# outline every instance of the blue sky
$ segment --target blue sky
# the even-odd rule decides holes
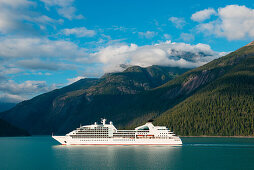
[[[99,0],[88,1],[84,0],[0,0],[0,102],[18,102],[34,96],[66,85],[85,77],[99,77],[105,73],[124,70],[122,65],[128,66],[137,65],[144,67],[154,65],[175,66],[192,68],[197,67],[237,49],[245,45],[254,39],[254,1],[227,1],[223,0],[217,1],[206,0],[200,1],[180,0],[176,1],[162,0],[153,1],[145,0],[130,0],[126,1],[112,0],[107,1]]]

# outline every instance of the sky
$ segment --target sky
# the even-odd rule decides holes
[[[35,96],[72,83],[82,78],[99,77],[105,73],[122,71],[124,68],[135,65],[146,67],[153,65],[172,66],[186,68],[195,68],[235,50],[251,42],[254,38],[254,1],[230,1],[222,0],[218,1],[206,0],[199,1],[193,0],[180,0],[176,1],[166,0],[130,0],[126,1],[112,0],[6,0],[0,0],[0,102],[18,102],[29,99]]]

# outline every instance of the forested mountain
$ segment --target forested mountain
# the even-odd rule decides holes
[[[113,120],[117,125],[125,126],[125,124],[145,113],[150,113],[150,109],[142,109],[146,105],[145,101],[150,100],[143,97],[143,93],[161,85],[190,69],[186,69],[171,67],[165,67],[153,66],[146,68],[142,68],[137,66],[133,66],[122,72],[106,74],[101,79],[83,79],[75,83],[60,89],[34,97],[33,99],[19,103],[17,106],[10,110],[1,114],[1,117],[11,123],[27,130],[32,134],[51,134],[51,132],[59,133],[63,134],[75,128],[81,124],[91,123],[103,117]]]
[[[179,135],[253,135],[254,127],[254,43],[251,43],[227,55],[195,69],[191,70],[177,68],[153,66],[147,68],[143,68],[136,66],[128,68],[123,72],[107,74],[99,79],[84,79],[66,87],[47,93],[38,96],[30,100],[19,103],[17,106],[8,111],[1,113],[1,117],[5,120],[16,126],[27,130],[32,134],[50,134],[53,132],[60,134],[64,134],[82,124],[90,124],[102,117],[112,120],[118,128],[132,128],[152,118],[155,119],[155,124],[165,125],[171,128]]]
[[[4,137],[17,136],[29,136],[28,132],[27,132],[24,130],[18,128],[5,121],[1,119],[0,120],[0,137]]]
[[[201,88],[194,94],[171,109],[170,109],[157,118],[155,122],[158,124],[163,124],[169,126],[179,134],[182,135],[206,135],[239,136],[254,135],[254,43],[251,43],[246,46],[241,48],[238,50],[223,57],[213,61],[199,68],[195,69],[185,76],[186,84],[193,81],[202,75],[207,75],[207,73],[215,72],[214,76],[217,77],[212,82]]]

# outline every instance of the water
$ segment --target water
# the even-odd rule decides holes
[[[99,169],[139,169],[143,170],[148,169],[173,169],[204,170],[209,169],[213,170],[224,169],[235,170],[244,169],[254,169],[254,139],[248,138],[182,138],[184,145],[182,146],[62,146],[49,137],[20,137],[0,138],[0,170],[11,169],[26,169],[44,169],[90,169],[94,170]]]

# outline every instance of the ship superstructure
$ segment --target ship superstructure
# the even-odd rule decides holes
[[[146,124],[138,127],[133,130],[117,130],[111,120],[109,124],[106,124],[106,119],[102,119],[100,124],[95,123],[91,125],[81,126],[75,130],[69,133],[64,136],[51,136],[57,141],[64,145],[181,145],[182,143],[181,139],[177,136],[174,133],[164,126],[154,126],[151,121],[146,123]]]

